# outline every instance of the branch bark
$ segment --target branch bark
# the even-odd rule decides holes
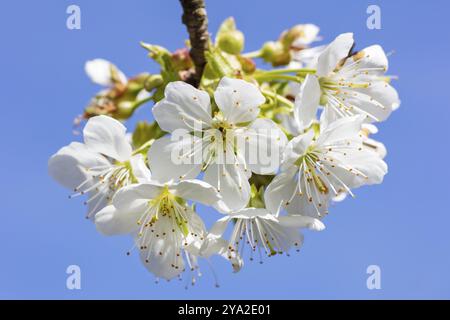
[[[189,35],[191,46],[190,55],[193,61],[195,68],[195,72],[190,75],[186,81],[196,87],[198,87],[206,64],[205,53],[208,47],[209,39],[207,14],[206,12],[204,0],[180,0],[183,10],[182,23],[186,25]]]

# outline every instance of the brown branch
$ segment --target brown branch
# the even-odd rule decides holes
[[[189,35],[191,47],[190,54],[195,66],[195,72],[190,75],[186,81],[196,87],[198,87],[206,64],[205,53],[208,47],[209,40],[208,25],[207,13],[206,13],[204,0],[179,0],[183,8],[182,22],[186,25]]]

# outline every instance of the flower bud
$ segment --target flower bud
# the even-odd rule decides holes
[[[243,50],[244,46],[244,34],[236,28],[236,24],[235,23],[234,18],[230,17],[225,20],[221,25],[216,36],[216,45],[222,50],[227,53],[234,55],[239,54]]]
[[[253,73],[256,69],[256,63],[251,58],[241,57],[243,56],[238,56],[238,59],[241,65],[242,71],[243,71],[248,74],[249,74]]]
[[[291,56],[289,50],[285,49],[281,43],[277,42],[269,41],[264,44],[261,50],[261,56],[266,62],[270,62],[274,66],[288,65],[291,60]]]
[[[217,44],[219,48],[226,52],[230,54],[236,55],[240,53],[243,49],[244,45],[244,36],[242,32],[238,30],[229,30],[231,31],[224,32],[219,35],[217,39]]]
[[[183,49],[179,49],[172,53],[171,60],[172,58],[172,64],[173,68],[177,71],[187,70],[194,66],[188,50],[187,48],[181,48]]]
[[[296,39],[304,37],[305,33],[304,32],[304,26],[302,25],[297,25],[288,30],[283,32],[280,37],[280,42],[287,48],[289,48]]]
[[[163,80],[161,75],[157,74],[153,75],[151,75],[146,78],[144,82],[144,88],[149,92],[163,84]]]

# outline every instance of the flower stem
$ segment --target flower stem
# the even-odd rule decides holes
[[[306,74],[310,73],[313,74],[317,71],[315,69],[299,68],[284,68],[282,69],[264,70],[264,74],[280,74],[291,73],[302,74]]]
[[[294,105],[291,101],[284,97],[272,91],[266,89],[262,89],[261,91],[263,94],[264,95],[273,99],[277,101],[280,105],[285,106],[291,109],[291,111],[294,107]]]
[[[261,50],[258,50],[254,51],[242,54],[242,57],[247,58],[257,58],[261,57]]]
[[[259,81],[264,81],[281,80],[285,80],[297,82],[301,82],[301,78],[293,75],[279,74],[271,74],[261,73],[263,74],[258,74],[254,76],[255,79]]]

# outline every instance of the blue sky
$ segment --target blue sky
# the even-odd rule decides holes
[[[84,0],[9,1],[2,1],[0,16],[2,90],[0,134],[2,138],[0,198],[1,212],[0,235],[0,298],[58,298],[67,299],[116,298],[171,299],[221,298],[312,299],[450,298],[450,212],[448,208],[450,171],[446,170],[450,155],[448,126],[450,114],[448,80],[449,66],[448,15],[449,1],[363,1],[347,0],[207,1],[211,32],[215,32],[223,18],[234,16],[240,29],[246,33],[246,51],[256,50],[266,40],[275,39],[281,31],[295,24],[311,22],[319,25],[325,43],[344,31],[354,31],[358,49],[379,42],[387,52],[396,51],[390,58],[390,73],[400,76],[394,84],[401,96],[403,106],[380,126],[378,137],[388,148],[389,173],[382,185],[356,190],[356,197],[334,207],[326,220],[327,229],[320,233],[307,232],[305,244],[301,253],[271,259],[264,264],[250,263],[238,274],[232,274],[228,263],[219,258],[212,260],[222,288],[214,288],[211,272],[203,265],[204,275],[196,287],[185,290],[178,281],[154,283],[154,279],[140,263],[138,257],[124,255],[133,242],[127,237],[102,237],[85,218],[81,201],[67,199],[68,192],[50,179],[47,173],[47,161],[50,155],[74,139],[71,123],[98,88],[87,79],[82,68],[86,60],[99,57],[110,59],[129,75],[143,71],[156,72],[157,68],[138,45],[141,40],[165,46],[172,50],[181,47],[187,35],[180,21],[181,9],[177,0],[88,1]],[[66,267],[73,264],[80,265],[82,274],[82,290],[66,290]],[[366,29],[366,9],[369,4],[378,4],[382,11],[382,30]],[[82,30],[66,29],[66,7],[71,4],[80,5],[82,14]],[[374,264],[381,267],[381,290],[368,290],[366,268]],[[218,213],[202,208],[201,213],[209,225],[219,217]],[[137,119],[151,118],[149,105],[138,112]]]

